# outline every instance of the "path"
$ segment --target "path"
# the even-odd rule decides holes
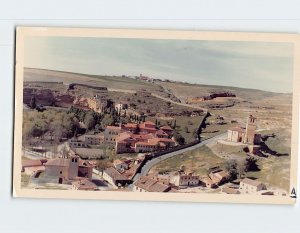
[[[134,181],[138,179],[141,176],[148,174],[148,173],[152,167],[156,165],[160,162],[166,159],[168,159],[174,156],[191,151],[201,147],[215,140],[217,140],[226,137],[227,133],[224,133],[203,141],[197,144],[190,147],[186,148],[176,151],[166,154],[160,156],[156,158],[149,160],[142,168],[141,172],[137,174],[136,175],[133,179]]]

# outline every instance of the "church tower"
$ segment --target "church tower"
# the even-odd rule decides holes
[[[244,143],[253,144],[255,143],[255,136],[256,126],[257,128],[256,123],[256,118],[251,115],[249,115],[247,119],[246,132],[246,134],[244,138]]]
[[[74,179],[77,177],[78,177],[79,163],[79,157],[75,155],[76,156],[71,156],[70,160],[69,169],[69,179],[73,180]]]

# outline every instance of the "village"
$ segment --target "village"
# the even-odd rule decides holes
[[[193,150],[193,148],[202,148],[210,143],[234,146],[242,146],[246,156],[247,166],[254,166],[256,157],[267,157],[261,147],[261,143],[264,136],[259,133],[257,127],[257,118],[250,113],[245,120],[243,126],[232,121],[232,126],[208,138],[202,136],[206,132],[207,120],[212,115],[205,109],[189,106],[194,102],[201,102],[218,98],[236,98],[235,94],[226,91],[218,94],[213,92],[210,96],[196,97],[190,98],[183,104],[173,101],[167,102],[166,111],[154,113],[155,109],[147,110],[147,102],[133,99],[142,95],[145,99],[154,98],[152,94],[144,89],[131,93],[126,93],[126,98],[107,98],[108,88],[95,87],[81,84],[70,84],[64,94],[58,93],[49,89],[41,89],[34,87],[42,84],[28,83],[24,89],[24,111],[30,112],[35,111],[39,112],[50,111],[57,108],[62,109],[67,109],[77,121],[66,134],[57,134],[57,129],[45,132],[42,136],[34,136],[31,140],[44,140],[51,144],[53,150],[46,150],[36,142],[34,146],[23,146],[22,175],[24,188],[42,188],[65,189],[96,191],[108,191],[117,190],[139,192],[186,192],[267,195],[287,195],[283,190],[270,187],[258,179],[238,175],[237,166],[233,164],[229,165],[210,164],[205,175],[192,171],[188,167],[180,166],[176,169],[164,172],[154,172],[150,170],[161,162]],[[197,119],[191,131],[186,125],[178,131],[179,118]],[[143,82],[155,82],[147,77],[139,76]],[[159,99],[160,106],[166,104],[165,99]],[[91,91],[86,94],[75,94],[87,90]],[[101,119],[102,124],[97,124],[95,119]],[[221,127],[225,123],[221,122],[215,125]],[[87,121],[87,114],[91,115],[91,120]],[[84,119],[80,120],[80,115],[85,115]],[[171,120],[163,121],[163,117]],[[221,119],[220,115],[214,118]],[[63,85],[55,83],[50,85]],[[188,125],[192,125],[190,119]]]

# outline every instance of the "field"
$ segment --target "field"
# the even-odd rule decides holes
[[[209,172],[208,173],[209,168],[216,166],[220,166],[224,165],[225,160],[220,158],[213,153],[207,146],[203,146],[198,149],[182,154],[177,155],[169,159],[167,159],[155,166],[150,170],[150,173],[160,172],[159,173],[178,171],[183,166],[186,172],[194,172],[201,176],[206,176]]]
[[[113,89],[128,90],[132,90],[136,91],[137,90],[146,89],[150,91],[160,91],[158,87],[149,83],[146,83],[132,78],[117,76],[89,75],[67,72],[55,71],[49,70],[37,69],[25,68],[24,73],[24,81],[44,81],[59,82],[63,82],[66,84],[76,83],[89,85],[97,87],[105,87]]]

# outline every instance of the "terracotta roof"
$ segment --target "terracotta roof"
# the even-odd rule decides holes
[[[157,131],[156,134],[159,135],[167,136],[168,134],[162,130],[161,129]]]
[[[57,159],[52,159],[47,161],[44,165],[47,166],[62,166],[66,167],[69,166],[70,162],[70,159],[62,158],[55,158]]]
[[[174,130],[169,126],[163,126],[159,128],[162,130]]]
[[[110,167],[106,169],[103,171],[115,181],[118,180],[128,180],[128,178],[124,175],[120,173],[113,167]]]
[[[119,159],[117,159],[113,161],[113,164],[116,165],[124,164],[125,162]]]
[[[163,184],[158,181],[152,179],[146,176],[141,176],[134,184],[134,185],[140,188],[149,192],[167,192],[170,190],[170,186]]]
[[[117,130],[121,130],[121,127],[119,126],[108,126],[105,128],[110,129]]]
[[[247,178],[245,178],[240,182],[243,183],[253,186],[257,186],[256,187],[260,185],[261,184],[263,183],[261,182],[259,182],[259,181]]]
[[[94,167],[94,165],[89,162],[90,161],[79,159],[79,166],[84,167]]]
[[[124,125],[123,126],[123,127],[130,128],[137,128],[137,124],[133,123],[128,123]]]
[[[41,166],[42,164],[41,160],[23,160],[22,163],[22,167],[30,167]]]
[[[97,185],[96,185],[92,182],[86,179],[81,179],[81,180],[73,182],[72,181],[72,185],[73,185],[79,190],[93,190],[97,189]]]

